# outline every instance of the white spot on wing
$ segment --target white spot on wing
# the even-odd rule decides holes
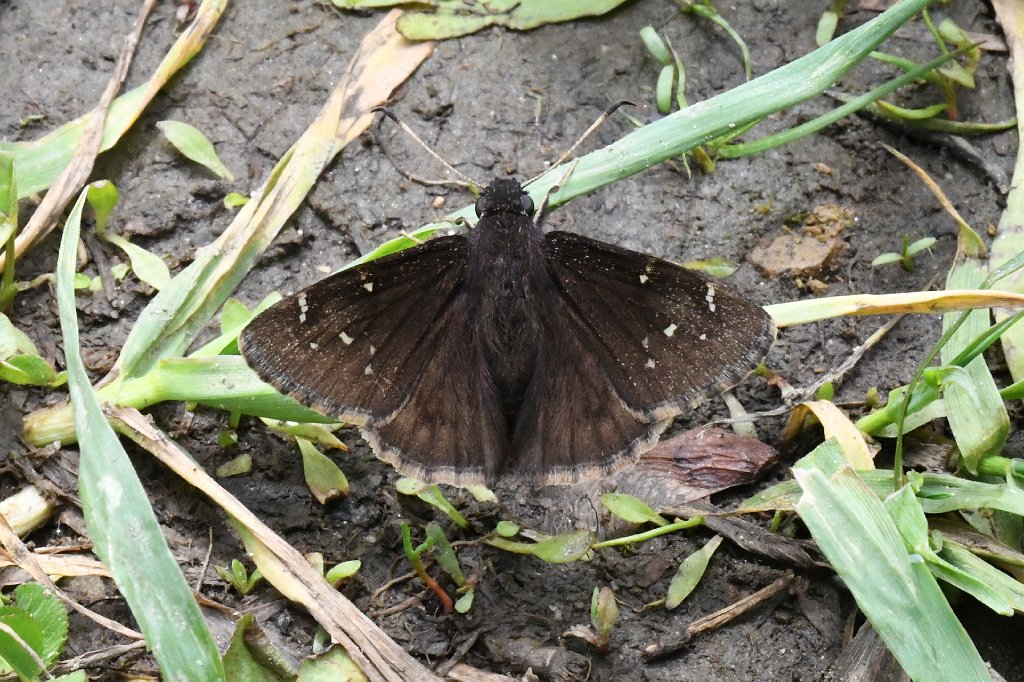
[[[674,323],[673,323],[663,330],[663,333],[668,337],[672,337],[675,332],[679,327]]]
[[[373,288],[373,282],[368,282],[364,284],[363,283],[363,288],[367,290],[368,292],[372,292]]]
[[[306,321],[306,313],[304,312],[300,312],[299,318],[298,318],[300,323],[305,323]]]
[[[365,375],[369,375],[373,374],[373,370],[371,365],[369,363],[364,369],[364,373]]]
[[[643,274],[642,273],[639,277],[639,279],[641,284],[645,284],[650,279],[647,275]]]
[[[310,342],[309,345],[312,350],[316,350],[319,348],[318,344],[314,342]]]
[[[700,340],[705,341],[707,340],[707,335],[705,334],[701,334],[699,337]]]
[[[655,361],[652,359],[650,357],[645,365],[646,368],[653,369],[655,366]]]
[[[713,313],[716,309],[716,304],[714,303],[715,289],[713,283],[707,283],[707,291],[705,299],[708,304],[709,311]]]
[[[354,339],[348,335],[343,330],[338,337],[346,344],[344,345],[350,345]]]
[[[649,346],[649,339],[648,337],[644,337],[642,341],[642,345],[646,350]]]
[[[376,348],[372,345],[370,345],[370,355],[373,356],[376,352]]]

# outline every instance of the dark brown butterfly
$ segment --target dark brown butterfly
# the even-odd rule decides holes
[[[273,306],[253,320],[241,335],[242,354],[260,377],[302,403],[345,422],[359,424],[376,454],[401,472],[427,481],[457,484],[489,483],[505,473],[542,483],[559,483],[616,472],[654,445],[673,417],[740,381],[766,354],[776,334],[771,319],[763,310],[713,280],[663,260],[567,232],[544,233],[532,218],[533,202],[515,179],[496,179],[475,204],[479,221],[469,234],[438,237],[404,251],[336,273]]]

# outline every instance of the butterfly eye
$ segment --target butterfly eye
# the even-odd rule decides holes
[[[489,197],[487,194],[482,194],[477,200],[475,204],[475,211],[478,218],[482,218],[489,208],[490,204]]]
[[[532,199],[529,195],[525,193],[521,195],[520,200],[521,208],[525,214],[531,214],[534,210],[534,203]]]

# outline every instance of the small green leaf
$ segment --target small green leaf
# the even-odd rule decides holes
[[[45,638],[42,626],[34,617],[22,608],[14,606],[0,606],[0,622],[7,627],[0,630],[0,670],[14,671],[21,680],[34,680],[43,672],[32,653],[38,655],[43,650]],[[26,645],[31,650],[26,650]],[[9,632],[13,632],[16,637]]]
[[[37,355],[18,355],[4,360],[0,360],[0,380],[19,385],[54,386],[58,375],[48,361]]]
[[[411,4],[406,0],[331,0],[332,4],[336,7],[343,10],[351,10],[356,9],[360,10],[393,7],[405,4]],[[437,0],[419,0],[414,4],[434,7],[438,6]]]
[[[396,489],[400,494],[416,496],[424,502],[440,510],[455,522],[461,528],[467,528],[469,523],[444,495],[437,485],[426,484],[416,479],[409,477],[402,477],[396,483]]]
[[[5,153],[0,153],[0,218],[9,218],[16,215],[17,211],[17,193],[15,173],[15,159],[11,154]]]
[[[912,256],[922,251],[930,248],[938,241],[932,237],[927,237],[917,240],[908,246],[906,252],[908,256]]]
[[[673,60],[669,50],[665,43],[652,26],[648,25],[640,30],[640,36],[650,53],[663,65],[667,66],[673,63]]]
[[[471,608],[475,595],[474,590],[470,589],[465,593],[455,602],[454,607],[455,611],[462,614],[467,613]]]
[[[233,181],[233,176],[219,159],[213,146],[199,130],[188,124],[171,120],[165,120],[157,123],[157,127],[163,132],[165,136],[184,156],[206,167],[220,177],[229,181]]]
[[[426,489],[427,485],[417,479],[410,477],[401,477],[396,481],[395,486],[396,491],[400,494],[411,496],[417,496]]]
[[[296,438],[302,457],[305,479],[311,491],[320,503],[324,504],[334,498],[348,493],[349,485],[346,477],[339,467],[328,457],[321,452],[308,440],[304,438]]]
[[[894,118],[911,121],[919,121],[932,119],[942,113],[948,108],[948,104],[944,103],[939,103],[925,107],[913,108],[900,107],[883,100],[878,100],[875,105]]]
[[[289,682],[296,679],[296,672],[286,656],[275,646],[254,621],[253,614],[245,614],[238,620],[229,646],[223,657],[226,679],[230,682]]]
[[[514,542],[500,537],[492,537],[486,540],[487,544],[510,552],[522,554],[531,554],[549,563],[567,563],[583,559],[590,554],[591,537],[589,531],[578,531],[571,533],[548,537],[535,543]]]
[[[254,313],[250,311],[242,302],[237,299],[232,297],[225,301],[221,311],[220,328],[222,334],[240,329],[254,317]]]
[[[139,279],[159,291],[163,289],[169,285],[171,278],[168,267],[161,257],[137,245],[133,244],[123,237],[109,232],[104,239],[123,250],[131,262],[131,268],[136,274]]]
[[[902,261],[902,255],[894,252],[887,252],[882,254],[881,254],[871,261],[871,266],[874,267],[894,263],[898,263]]]
[[[505,538],[509,538],[513,537],[519,533],[520,526],[512,522],[505,520],[501,520],[496,524],[495,531],[498,535]]]
[[[606,586],[599,590],[596,586],[592,596],[591,614],[592,624],[600,639],[606,640],[618,619],[620,613],[614,593],[610,587]]]
[[[334,435],[333,431],[338,428],[339,424],[322,424],[302,422],[292,422],[263,418],[262,421],[274,430],[298,438],[303,438],[314,444],[328,448],[332,448],[347,451],[347,446]]]
[[[834,399],[835,389],[833,382],[826,382],[819,387],[816,393],[816,397],[820,400],[831,401]]]
[[[536,543],[532,553],[539,558],[549,563],[566,563],[579,560],[590,553],[591,535],[589,531],[577,531],[577,532],[553,536]]]
[[[717,279],[724,279],[729,277],[737,271],[740,266],[728,258],[721,256],[717,256],[706,259],[683,262],[682,267],[703,272],[708,275]]]
[[[119,197],[117,188],[113,183],[107,180],[101,180],[89,184],[87,191],[87,200],[93,209],[95,217],[95,232],[102,237],[105,233],[108,218],[115,206]]]
[[[50,679],[49,682],[88,682],[87,674],[83,671],[78,671]]]
[[[722,541],[722,537],[716,535],[700,549],[685,558],[671,581],[666,594],[665,605],[667,609],[674,609],[690,595],[703,576],[711,558]]]
[[[662,114],[667,114],[671,112],[673,99],[673,87],[676,75],[676,68],[674,64],[670,64],[662,67],[657,81],[655,94],[657,109]]]
[[[249,201],[249,197],[242,194],[233,192],[226,195],[223,200],[224,207],[229,210],[243,206]]]
[[[483,485],[470,485],[465,488],[474,498],[477,502],[486,503],[497,503],[498,499],[492,490]]]
[[[591,0],[587,3],[576,0],[490,0],[486,3],[447,2],[434,12],[404,12],[397,22],[397,29],[402,35],[411,40],[434,40],[461,36],[495,25],[523,31],[547,24],[573,20],[581,17],[596,16],[603,14],[622,4],[625,0]],[[367,0],[374,3],[381,0]]]
[[[367,682],[368,679],[341,646],[335,646],[320,655],[304,659],[300,664],[298,677],[293,679],[297,682]]]
[[[252,469],[252,457],[248,453],[244,453],[222,464],[216,468],[215,473],[216,477],[228,477],[242,475],[249,473]]]
[[[426,529],[427,538],[433,543],[434,555],[439,566],[452,578],[456,585],[460,587],[466,583],[465,578],[455,553],[443,531],[437,523],[432,522],[427,524]]]
[[[48,667],[55,663],[63,648],[67,638],[69,623],[67,614],[59,599],[45,588],[37,583],[23,583],[16,588],[14,593],[17,606],[27,612],[41,624],[43,637],[42,646],[38,653]]]
[[[238,441],[238,433],[232,429],[221,429],[217,435],[217,445],[222,448],[225,448],[237,445]]]
[[[37,355],[38,351],[28,335],[17,328],[6,315],[0,313],[0,360],[22,354]]]
[[[669,521],[660,515],[644,502],[630,495],[618,493],[606,493],[601,496],[602,503],[608,508],[611,513],[628,522],[637,524],[650,522],[660,526],[668,525]]]
[[[326,572],[325,578],[332,586],[336,587],[343,580],[351,577],[359,571],[361,567],[361,560],[349,560],[337,564]]]
[[[817,26],[815,39],[818,46],[822,46],[831,41],[838,24],[838,14],[832,10],[826,10],[820,18]]]

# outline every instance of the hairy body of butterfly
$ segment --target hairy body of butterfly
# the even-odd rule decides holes
[[[253,320],[240,337],[242,352],[250,366],[273,386],[320,412],[360,425],[376,454],[402,472],[430,482],[489,483],[506,473],[543,483],[558,483],[608,474],[626,466],[654,444],[673,417],[740,381],[766,354],[775,336],[774,326],[765,311],[712,280],[658,258],[564,232],[544,233],[532,220],[533,203],[516,180],[497,179],[484,191],[476,205],[479,221],[468,238],[457,235],[435,238],[415,247],[335,274],[280,302]]]

